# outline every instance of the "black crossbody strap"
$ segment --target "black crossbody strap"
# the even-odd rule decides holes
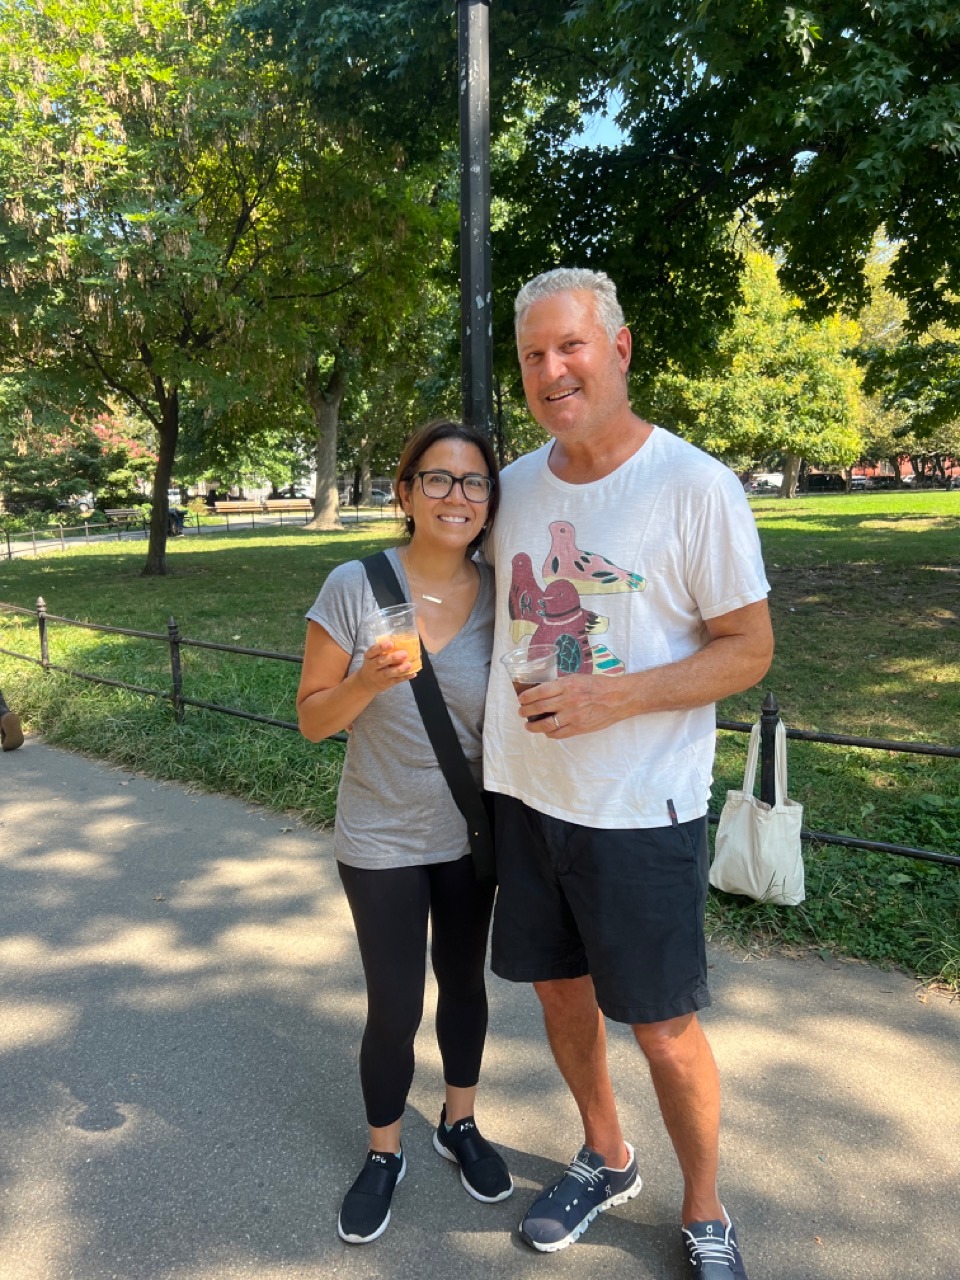
[[[426,732],[455,803],[466,821],[475,873],[480,880],[492,879],[495,873],[492,840],[483,798],[466,758],[425,648],[421,641],[422,669],[410,683]],[[377,602],[381,608],[407,602],[389,559],[383,551],[361,560]]]

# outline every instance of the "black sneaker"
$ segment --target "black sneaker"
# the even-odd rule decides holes
[[[543,1191],[531,1206],[520,1225],[520,1233],[523,1240],[538,1251],[551,1252],[563,1249],[578,1239],[598,1213],[626,1202],[638,1194],[642,1186],[633,1148],[625,1143],[629,1158],[625,1170],[615,1170],[603,1165],[603,1157],[585,1145],[555,1185]]]
[[[481,1135],[472,1116],[459,1120],[447,1131],[445,1120],[445,1105],[441,1112],[440,1122],[433,1136],[434,1149],[444,1158],[459,1165],[462,1184],[472,1197],[486,1203],[494,1203],[509,1197],[515,1188],[504,1160],[491,1144]]]
[[[734,1228],[720,1220],[696,1222],[682,1229],[682,1236],[688,1259],[689,1275],[699,1280],[748,1280]]]
[[[341,1239],[352,1244],[367,1243],[377,1238],[383,1233],[390,1221],[390,1206],[395,1187],[404,1177],[406,1170],[405,1156],[371,1150],[361,1171],[342,1202],[338,1219],[338,1233]]]

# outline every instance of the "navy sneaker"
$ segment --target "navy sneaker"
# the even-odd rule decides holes
[[[446,1159],[459,1165],[462,1184],[472,1197],[487,1204],[503,1200],[512,1194],[514,1185],[504,1160],[489,1142],[480,1133],[472,1116],[459,1120],[447,1131],[445,1105],[441,1113],[440,1122],[433,1136],[433,1145],[437,1152]]]
[[[391,1200],[396,1186],[405,1177],[406,1163],[403,1154],[398,1155],[370,1150],[360,1173],[343,1200],[338,1219],[338,1234],[343,1241],[352,1244],[364,1244],[378,1238],[389,1225]]]
[[[552,1252],[565,1248],[580,1237],[598,1213],[626,1202],[638,1194],[642,1185],[633,1148],[625,1143],[629,1158],[625,1169],[617,1170],[604,1166],[602,1156],[585,1145],[555,1185],[543,1191],[531,1206],[520,1225],[521,1238],[535,1249],[545,1252]]]
[[[699,1280],[748,1280],[733,1224],[718,1220],[705,1222],[695,1222],[682,1229],[683,1242],[688,1255],[689,1275]]]

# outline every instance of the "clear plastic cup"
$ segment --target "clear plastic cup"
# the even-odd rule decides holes
[[[397,649],[403,649],[407,654],[412,671],[417,674],[422,668],[422,659],[415,605],[404,603],[378,610],[364,619],[364,633],[368,646],[389,639]]]
[[[556,647],[552,644],[533,644],[514,649],[503,655],[500,660],[506,670],[518,697],[525,691],[538,685],[558,678]],[[549,718],[550,712],[527,717],[534,721]]]

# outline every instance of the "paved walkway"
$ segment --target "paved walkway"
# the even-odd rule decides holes
[[[364,1001],[356,956],[326,837],[239,801],[192,793],[28,740],[0,762],[0,1278],[13,1280],[293,1280],[559,1276],[596,1280],[681,1280],[684,1272],[677,1241],[678,1176],[638,1054],[621,1028],[611,1031],[611,1058],[628,1135],[638,1148],[646,1188],[633,1202],[600,1218],[581,1242],[558,1255],[538,1256],[520,1243],[513,1229],[533,1189],[554,1176],[579,1145],[575,1115],[547,1054],[531,991],[491,980],[492,1018],[481,1115],[486,1130],[501,1143],[519,1186],[512,1200],[492,1207],[473,1202],[429,1145],[441,1094],[437,1055],[425,1026],[407,1121],[408,1177],[397,1192],[393,1223],[380,1242],[351,1250],[334,1236],[337,1202],[363,1157],[364,1137],[355,1062]],[[753,1280],[957,1280],[959,1272],[960,1003],[924,993],[905,975],[815,959],[756,958],[716,948],[711,952],[715,1006],[705,1017],[725,1083],[724,1197],[737,1222]]]

